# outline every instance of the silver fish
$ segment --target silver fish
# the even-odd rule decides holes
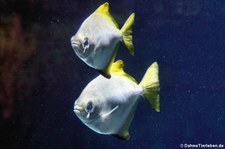
[[[77,56],[89,66],[99,71],[103,75],[108,78],[110,77],[110,68],[115,58],[118,48],[118,44],[121,40],[125,45],[130,53],[130,54],[134,54],[132,39],[132,27],[134,20],[135,15],[136,14],[132,13],[123,26],[120,31],[116,22],[109,12],[109,4],[107,2],[103,4],[84,21],[75,35],[71,39],[71,45]]]
[[[134,116],[138,102],[141,96],[148,102],[155,111],[159,112],[159,90],[158,69],[158,65],[156,62],[151,65],[146,72],[140,84],[137,84],[134,78],[127,74],[123,70],[124,65],[122,61],[123,60],[119,60],[113,64],[110,71],[111,73],[111,77],[112,78],[108,79],[100,75],[91,81],[84,89],[79,97],[75,102],[74,107],[74,111],[78,118],[88,127],[97,133],[109,135],[113,135],[119,138],[127,140],[130,138],[129,131],[129,127],[132,120]]]

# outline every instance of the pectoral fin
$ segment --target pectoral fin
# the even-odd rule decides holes
[[[119,106],[118,105],[115,107],[110,111],[101,115],[102,118],[104,118],[108,116],[116,110]]]

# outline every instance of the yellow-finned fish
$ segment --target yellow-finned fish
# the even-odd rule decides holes
[[[159,91],[158,68],[158,64],[155,62],[149,67],[141,82],[137,84],[134,78],[127,74],[123,71],[124,63],[120,60],[116,61],[118,62],[113,63],[111,70],[111,77],[112,78],[108,79],[100,75],[94,79],[86,86],[77,100],[75,101],[74,110],[75,113],[82,122],[91,129],[96,132],[102,134],[113,135],[119,138],[127,140],[130,138],[129,131],[129,127],[134,115],[139,100],[141,96],[148,102],[155,111],[159,112]]]
[[[76,34],[71,38],[71,44],[73,49],[78,57],[91,67],[99,71],[104,77],[110,78],[110,68],[115,58],[118,49],[118,45],[119,41],[123,42],[129,51],[132,56],[134,54],[134,50],[132,40],[132,27],[134,20],[135,15],[136,14],[132,13],[123,26],[120,31],[116,22],[110,14],[108,10],[109,8],[109,4],[107,2],[103,4],[83,22]]]

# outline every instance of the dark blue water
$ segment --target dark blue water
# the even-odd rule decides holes
[[[98,75],[98,74],[81,62],[74,54],[69,44],[69,36],[67,43],[59,43],[67,46],[68,60],[62,68],[56,68],[55,72],[59,80],[53,87],[50,92],[45,95],[44,107],[39,109],[40,119],[38,119],[37,124],[31,139],[33,149],[35,144],[40,148],[65,148],[69,149],[76,148],[152,148],[157,149],[180,148],[180,144],[225,144],[225,122],[224,118],[225,92],[225,82],[224,78],[225,74],[225,18],[225,2],[221,1],[165,1],[154,2],[156,1],[147,1],[135,2],[134,8],[136,13],[136,20],[134,30],[134,34],[135,56],[131,58],[122,46],[117,58],[123,59],[126,66],[125,70],[135,78],[140,81],[147,67],[154,61],[159,62],[161,91],[160,95],[161,113],[156,113],[149,107],[145,101],[141,101],[139,105],[135,116],[130,128],[131,139],[128,141],[122,141],[110,136],[99,135],[88,128],[73,114],[73,103],[88,82]],[[82,20],[91,13],[94,8],[88,11],[80,10],[81,18],[77,19],[78,24],[74,24],[75,28],[71,28],[71,35],[75,32]],[[116,5],[115,9],[119,9],[119,1],[112,3],[111,11]],[[76,18],[72,15],[75,23]]]
[[[125,71],[131,75],[139,82],[150,64],[157,60],[159,65],[160,93],[160,97],[161,113],[155,113],[144,100],[140,101],[130,129],[131,140],[127,141],[123,141],[110,136],[101,135],[94,132],[85,126],[76,116],[73,111],[73,106],[74,102],[84,88],[98,73],[86,65],[79,59],[75,55],[70,45],[70,37],[76,32],[83,20],[99,6],[103,2],[87,1],[82,2],[65,1],[65,3],[55,3],[50,14],[41,15],[39,19],[43,24],[46,34],[41,35],[44,37],[47,33],[48,40],[53,44],[48,47],[40,46],[43,49],[38,51],[36,58],[42,57],[49,50],[61,51],[60,55],[56,52],[52,55],[47,56],[49,61],[41,66],[45,69],[40,72],[40,81],[43,81],[38,93],[33,96],[34,101],[31,105],[32,121],[32,126],[21,142],[20,147],[36,149],[69,149],[82,148],[86,149],[99,148],[122,148],[171,149],[180,148],[180,144],[223,144],[225,147],[225,78],[225,2],[221,0],[201,0],[197,1],[193,0],[161,0],[159,1],[147,0],[133,2],[127,1],[110,1],[110,10],[115,18],[121,26],[132,11],[135,11],[136,15],[135,25],[133,29],[133,33],[135,50],[135,57],[130,56],[124,47],[120,46],[121,50],[118,52],[117,59],[123,59],[125,66]],[[50,26],[51,22],[55,24],[55,28],[51,33],[45,26]],[[76,2],[80,5],[80,9],[72,9]],[[63,37],[56,37],[58,32],[65,32]],[[51,72],[53,77],[49,78],[44,74]],[[65,30],[59,30],[62,25]],[[51,37],[55,38],[51,41]],[[58,31],[57,26],[60,26]]]

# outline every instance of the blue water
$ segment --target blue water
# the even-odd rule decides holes
[[[57,97],[50,102],[46,104],[46,115],[41,122],[37,122],[39,125],[33,136],[33,142],[39,144],[41,148],[103,148],[152,148],[156,149],[179,148],[180,144],[194,144],[198,143],[207,144],[221,144],[225,143],[225,122],[224,118],[225,92],[225,83],[224,79],[225,73],[225,54],[225,3],[221,1],[201,1],[195,2],[182,1],[184,6],[176,6],[177,1],[170,2],[164,1],[157,5],[154,1],[135,2],[136,20],[134,30],[135,57],[129,56],[122,47],[117,58],[122,58],[125,62],[126,71],[139,81],[140,81],[147,67],[154,61],[159,62],[161,91],[160,93],[161,113],[156,113],[149,107],[145,101],[141,101],[139,105],[135,116],[130,128],[131,139],[128,141],[122,141],[110,136],[99,135],[88,128],[73,114],[73,103],[87,83],[98,74],[81,62],[74,54],[72,50],[69,46],[66,50],[70,50],[69,61],[65,64],[70,64],[69,68],[65,67],[60,70],[65,80],[70,85],[64,85],[65,81],[60,81],[56,86],[65,86],[70,89],[64,88],[63,92],[54,92],[50,97]],[[81,11],[82,14],[87,15],[85,11]],[[76,31],[76,29],[71,29],[71,31]],[[79,69],[75,68],[80,65]]]
[[[127,141],[123,141],[113,137],[98,134],[86,127],[76,116],[73,111],[73,106],[74,102],[84,88],[98,73],[86,65],[79,59],[75,55],[70,45],[70,37],[76,32],[83,20],[99,6],[103,1],[98,2],[90,1],[91,7],[89,9],[89,3],[85,1],[83,5],[79,2],[65,1],[64,5],[59,6],[55,4],[59,10],[53,14],[54,18],[46,14],[46,18],[40,18],[41,21],[48,25],[53,19],[53,24],[66,27],[66,36],[54,41],[52,48],[62,52],[61,61],[52,65],[45,66],[45,71],[50,71],[54,74],[52,78],[46,78],[43,71],[40,79],[45,82],[41,88],[45,88],[49,81],[54,82],[46,89],[34,96],[35,101],[32,105],[33,118],[32,121],[33,124],[28,138],[21,142],[21,147],[36,149],[73,149],[112,148],[171,149],[180,148],[180,144],[222,144],[225,146],[225,75],[225,1],[215,0],[201,0],[197,1],[193,0],[163,0],[159,1],[145,0],[132,2],[126,1],[120,5],[121,1],[109,1],[112,14],[121,26],[132,11],[135,11],[136,15],[135,25],[133,29],[133,33],[135,50],[135,57],[129,55],[125,48],[121,45],[116,59],[123,59],[125,64],[125,71],[131,75],[139,82],[150,64],[155,61],[159,63],[160,97],[161,113],[154,112],[144,100],[140,101],[130,129],[131,140]],[[58,61],[56,54],[49,56],[49,61]],[[79,3],[80,10],[73,9],[73,3]],[[49,47],[41,47],[44,49],[38,52],[46,52]],[[121,6],[125,7],[127,3],[128,8],[126,12]],[[55,36],[53,33],[48,36]]]

